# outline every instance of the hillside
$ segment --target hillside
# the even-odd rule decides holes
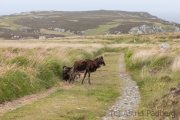
[[[176,32],[180,32],[180,24],[171,22],[161,19],[146,12],[135,12],[117,11],[99,10],[97,11],[83,11],[75,12],[53,11],[39,11],[23,12],[19,14],[15,14],[3,16],[0,16],[0,38],[7,39],[19,39],[38,38],[42,39],[49,38],[69,36],[82,35],[94,35],[125,34],[149,34],[153,33]]]

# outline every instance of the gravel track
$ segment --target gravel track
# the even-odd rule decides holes
[[[140,102],[141,99],[138,87],[135,81],[132,80],[130,75],[124,71],[125,69],[124,53],[121,53],[119,66],[120,72],[119,76],[124,83],[124,85],[122,89],[122,96],[120,96],[116,102],[108,111],[106,116],[102,118],[104,119],[102,120],[124,120],[135,119],[136,115],[137,117],[137,113],[136,111]]]

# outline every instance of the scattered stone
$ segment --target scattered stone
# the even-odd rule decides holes
[[[46,36],[39,36],[39,39],[46,39]]]

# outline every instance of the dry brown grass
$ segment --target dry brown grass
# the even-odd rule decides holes
[[[171,70],[175,72],[175,71],[179,71],[180,69],[180,56],[176,56],[171,67]]]
[[[159,50],[155,49],[150,49],[152,50],[140,50],[134,53],[132,57],[132,60],[135,61],[144,61],[148,59],[153,57],[154,55],[159,53]]]
[[[7,65],[5,65],[1,63],[0,64],[0,77],[2,77],[5,73],[6,75],[6,72],[10,70],[16,68],[14,67],[18,67],[17,66],[16,62],[15,64]]]
[[[63,34],[57,31],[53,31],[45,29],[40,29],[40,32],[44,34],[52,34],[57,35],[61,35]]]
[[[69,43],[71,44],[65,43],[53,43],[53,41],[51,41],[51,43],[36,42],[30,43],[32,42],[27,43],[23,43],[17,42],[18,43],[14,42],[1,42],[0,47],[3,48],[9,47],[22,48],[47,48],[60,47],[64,47],[68,48],[66,47],[77,48],[85,48],[90,47],[101,48],[104,46],[101,44],[77,44]]]

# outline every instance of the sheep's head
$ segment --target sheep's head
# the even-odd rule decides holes
[[[104,61],[103,56],[98,56],[100,57],[96,57],[95,60],[98,60],[99,65],[101,65],[105,66],[105,62]]]
[[[63,80],[68,80],[69,79],[72,67],[64,66],[63,67]]]

